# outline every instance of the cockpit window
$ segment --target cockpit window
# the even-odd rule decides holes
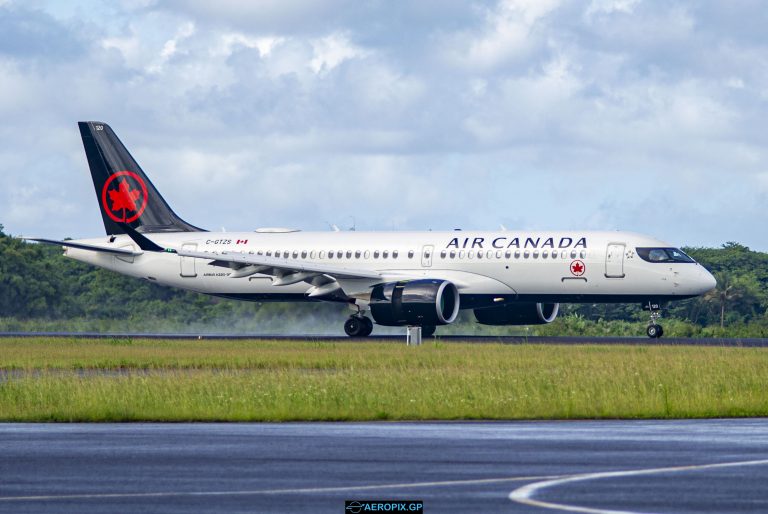
[[[636,248],[637,253],[643,260],[654,263],[668,263],[672,262],[685,263],[693,263],[695,261],[679,249],[673,248]]]

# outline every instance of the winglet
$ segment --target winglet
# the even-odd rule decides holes
[[[145,251],[175,253],[175,250],[163,248],[152,241],[137,231],[129,225],[125,223],[120,223],[119,225],[140,248]]]

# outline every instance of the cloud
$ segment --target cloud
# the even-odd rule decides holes
[[[11,3],[0,4],[0,55],[22,58],[29,62],[47,61],[73,58],[84,51],[84,43],[76,33],[58,22],[54,18],[43,11],[18,7]]]
[[[115,3],[34,1],[0,3],[0,219],[11,233],[44,233],[53,237],[94,235],[102,231],[75,121],[95,118],[111,124],[175,209],[195,224],[232,229],[274,224],[324,230],[327,222],[379,229],[470,228],[619,228],[657,234],[676,243],[713,244],[739,237],[747,245],[768,250],[768,236],[762,228],[768,135],[768,42],[760,3],[721,4],[680,1],[666,6],[630,0],[558,1],[430,1],[407,3],[290,0],[247,3],[159,0]]]

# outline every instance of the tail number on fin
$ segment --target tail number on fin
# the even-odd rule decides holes
[[[130,223],[138,219],[144,211],[147,205],[148,198],[146,185],[139,175],[130,171],[119,171],[110,176],[105,183],[102,190],[102,207],[109,217],[114,221],[122,223]]]

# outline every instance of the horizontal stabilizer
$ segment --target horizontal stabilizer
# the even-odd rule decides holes
[[[80,243],[72,241],[62,241],[40,238],[29,238],[25,237],[21,239],[29,241],[33,241],[41,243],[74,248],[85,250],[119,255],[134,256],[140,255],[144,252],[138,252],[125,248],[118,248],[104,247]]]

